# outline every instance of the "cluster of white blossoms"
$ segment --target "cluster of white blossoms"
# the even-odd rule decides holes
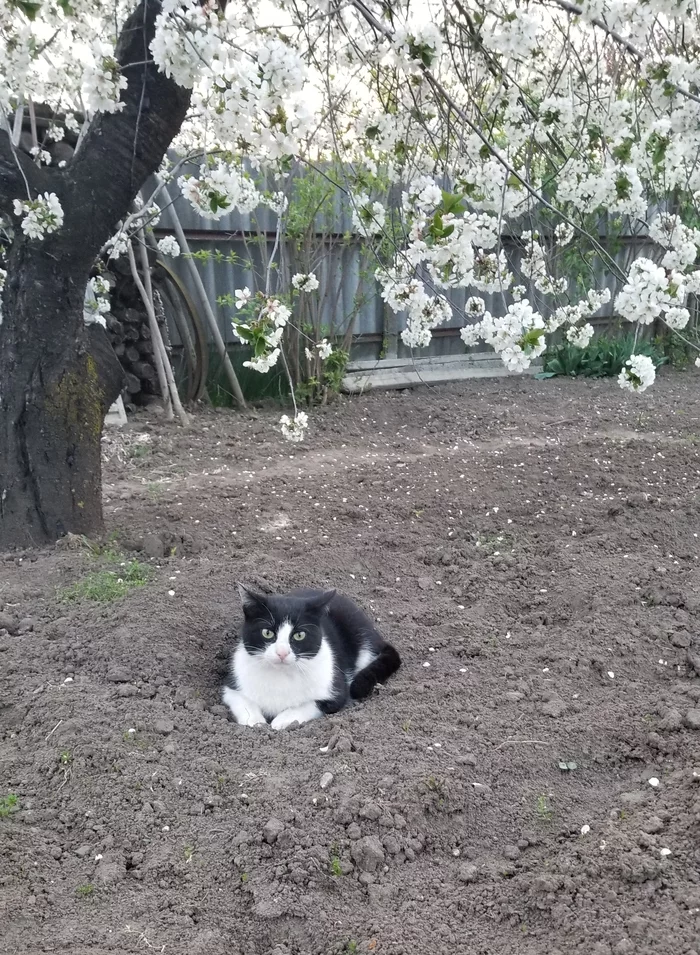
[[[300,291],[309,293],[318,290],[319,286],[319,281],[315,273],[297,273],[291,278],[291,283],[294,289]]]
[[[333,348],[326,338],[324,338],[319,342],[315,343],[316,355],[314,353],[309,347],[305,347],[305,354],[308,361],[314,362],[317,356],[323,362],[333,354]]]
[[[13,207],[15,216],[21,217],[21,229],[29,238],[42,240],[46,235],[59,231],[63,223],[64,214],[61,204],[56,194],[47,192],[33,200],[14,200]]]
[[[244,361],[243,365],[263,374],[269,372],[277,363],[280,353],[280,344],[286,327],[291,316],[291,309],[277,298],[261,296],[262,302],[253,319],[247,322],[232,320],[233,332],[241,342],[253,347],[254,355],[250,360]],[[246,308],[253,298],[249,288],[235,290],[236,305],[238,309]]]
[[[496,317],[486,310],[480,322],[461,329],[460,335],[465,345],[471,346],[482,340],[491,346],[500,356],[507,370],[520,373],[530,367],[531,363],[543,353],[546,347],[545,322],[542,316],[532,308],[527,298],[509,306],[505,315]]]
[[[700,237],[694,223],[700,196],[699,63],[693,40],[700,36],[700,14],[690,0],[596,0],[543,6],[533,0],[484,0],[478,6],[478,44],[463,17],[436,0],[427,0],[417,20],[413,4],[397,0],[388,18],[379,0],[337,5],[321,0],[271,0],[254,11],[241,0],[229,0],[224,9],[210,0],[162,0],[148,52],[158,69],[192,92],[192,108],[175,145],[181,157],[208,157],[197,174],[178,178],[181,192],[199,214],[210,220],[267,206],[284,220],[297,168],[320,168],[339,177],[352,209],[352,229],[381,257],[377,277],[384,302],[406,317],[402,338],[408,347],[427,347],[437,326],[461,317],[475,323],[461,330],[466,345],[483,342],[497,350],[509,370],[524,370],[543,352],[547,337],[560,328],[571,345],[586,347],[593,334],[592,316],[611,296],[593,289],[580,302],[569,301],[567,275],[594,275],[589,258],[601,253],[599,223],[650,239],[643,256],[632,263],[612,310],[639,326],[661,320],[674,331],[689,324],[689,296],[700,294],[700,269],[695,269]],[[17,103],[49,104],[58,111],[44,139],[30,145],[47,184],[66,160],[49,165],[50,149],[63,135],[58,117],[66,111],[65,127],[78,133],[78,116],[117,112],[129,86],[116,60],[117,37],[138,0],[9,0],[0,6],[0,124],[10,130]],[[282,300],[263,296],[251,320],[234,324],[255,353],[250,366],[266,372],[277,363],[289,310]],[[38,241],[61,228],[65,214],[55,192],[43,184],[40,192],[10,197],[23,234]],[[619,382],[627,389],[643,392],[653,381],[653,362],[633,355]],[[152,224],[145,209],[110,241],[113,257],[127,250],[128,232]],[[310,294],[319,288],[316,276],[299,273],[292,278],[292,289]],[[286,427],[290,434],[303,435],[307,422],[298,416]],[[179,249],[173,239],[162,239],[160,253],[176,256]],[[260,177],[260,189],[242,167],[243,159]],[[477,293],[496,296],[489,312]],[[238,307],[250,305],[250,295],[237,291]],[[471,296],[464,311],[453,305],[464,294]],[[580,253],[584,268],[568,265]],[[505,247],[521,248],[520,262]],[[589,229],[575,235],[571,222]]]
[[[182,194],[203,218],[217,220],[236,210],[244,214],[252,212],[263,199],[252,179],[237,165],[218,160],[211,168],[203,164],[200,168],[199,176],[184,175],[177,181]]]
[[[361,194],[352,198],[352,223],[355,230],[360,236],[371,237],[382,232],[386,221],[386,209],[380,201],[372,201],[367,194]]]
[[[520,270],[524,277],[532,281],[536,289],[544,294],[556,295],[565,293],[569,284],[567,278],[554,279],[550,274],[545,249],[541,243],[539,234],[526,231],[521,234],[521,239],[525,245],[525,251],[520,262]]]
[[[121,91],[127,88],[128,82],[121,72],[113,46],[98,37],[93,43],[91,51],[92,61],[85,68],[82,79],[82,99],[88,114],[92,115],[99,112],[117,112],[124,108],[124,103],[120,102]]]
[[[181,253],[181,249],[177,240],[172,236],[165,236],[159,240],[157,244],[159,252],[163,255],[174,257],[178,257]]]
[[[308,427],[308,413],[301,411],[296,411],[294,419],[285,414],[280,419],[281,430],[284,438],[292,442],[300,442],[304,439],[306,431]]]
[[[648,356],[640,355],[633,355],[626,363],[618,378],[618,382],[623,389],[641,393],[653,384],[656,374],[654,363]]]
[[[686,277],[681,273],[676,271],[670,272],[645,257],[640,257],[633,262],[629,270],[628,280],[616,298],[616,306],[620,315],[629,321],[641,325],[650,325],[665,313],[670,327],[683,328],[689,320],[689,312],[684,308],[687,292]]]

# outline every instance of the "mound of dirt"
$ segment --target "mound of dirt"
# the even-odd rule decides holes
[[[610,382],[505,380],[341,400],[313,413],[308,442],[291,448],[276,432],[278,412],[201,412],[190,432],[146,414],[135,417],[122,453],[106,453],[105,500],[110,539],[97,549],[76,538],[47,552],[4,556],[0,567],[0,952],[164,952],[168,955],[300,955],[462,953],[473,955],[696,955],[700,948],[700,493],[698,375],[666,374],[648,394],[634,398]],[[239,620],[236,580],[266,589],[336,586],[372,612],[405,661],[401,671],[364,703],[291,731],[238,728],[220,704],[219,688]]]

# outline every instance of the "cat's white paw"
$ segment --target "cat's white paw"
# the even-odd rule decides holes
[[[252,727],[262,725],[267,725],[267,721],[262,714],[256,715],[249,714],[242,719],[237,720],[238,724],[247,727]]]
[[[294,715],[293,710],[288,710],[282,712],[272,720],[271,725],[272,729],[277,730],[285,729],[295,723],[302,722],[298,716]]]
[[[222,702],[229,707],[236,722],[240,725],[250,727],[266,724],[266,720],[262,712],[258,706],[238,691],[229,687],[225,687],[222,694]]]
[[[315,703],[308,703],[298,706],[289,708],[281,712],[272,720],[271,727],[276,730],[281,730],[290,726],[294,723],[302,724],[307,722],[320,716],[321,712]]]

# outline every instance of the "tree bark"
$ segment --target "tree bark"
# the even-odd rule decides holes
[[[10,253],[2,306],[3,320],[0,326],[0,549],[34,546],[54,541],[66,533],[96,534],[102,530],[100,443],[105,413],[120,391],[121,378],[116,359],[105,346],[107,337],[99,326],[84,327],[83,317],[84,292],[94,260],[148,177],[156,170],[185,117],[191,94],[157,71],[148,52],[161,2],[142,0],[123,28],[116,51],[129,85],[122,95],[123,108],[119,113],[97,115],[66,169],[37,168],[26,155],[12,149],[8,133],[0,130],[0,210],[11,211],[13,198],[26,198],[28,185],[32,198],[45,191],[57,193],[65,214],[61,230],[40,240],[29,240],[17,227]]]

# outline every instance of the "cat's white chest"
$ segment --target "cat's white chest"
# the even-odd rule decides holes
[[[331,698],[335,666],[332,651],[325,638],[318,652],[313,658],[303,660],[291,665],[273,665],[259,657],[249,655],[242,643],[237,647],[232,660],[232,672],[239,691],[258,706],[269,720],[285,710],[310,702]]]

